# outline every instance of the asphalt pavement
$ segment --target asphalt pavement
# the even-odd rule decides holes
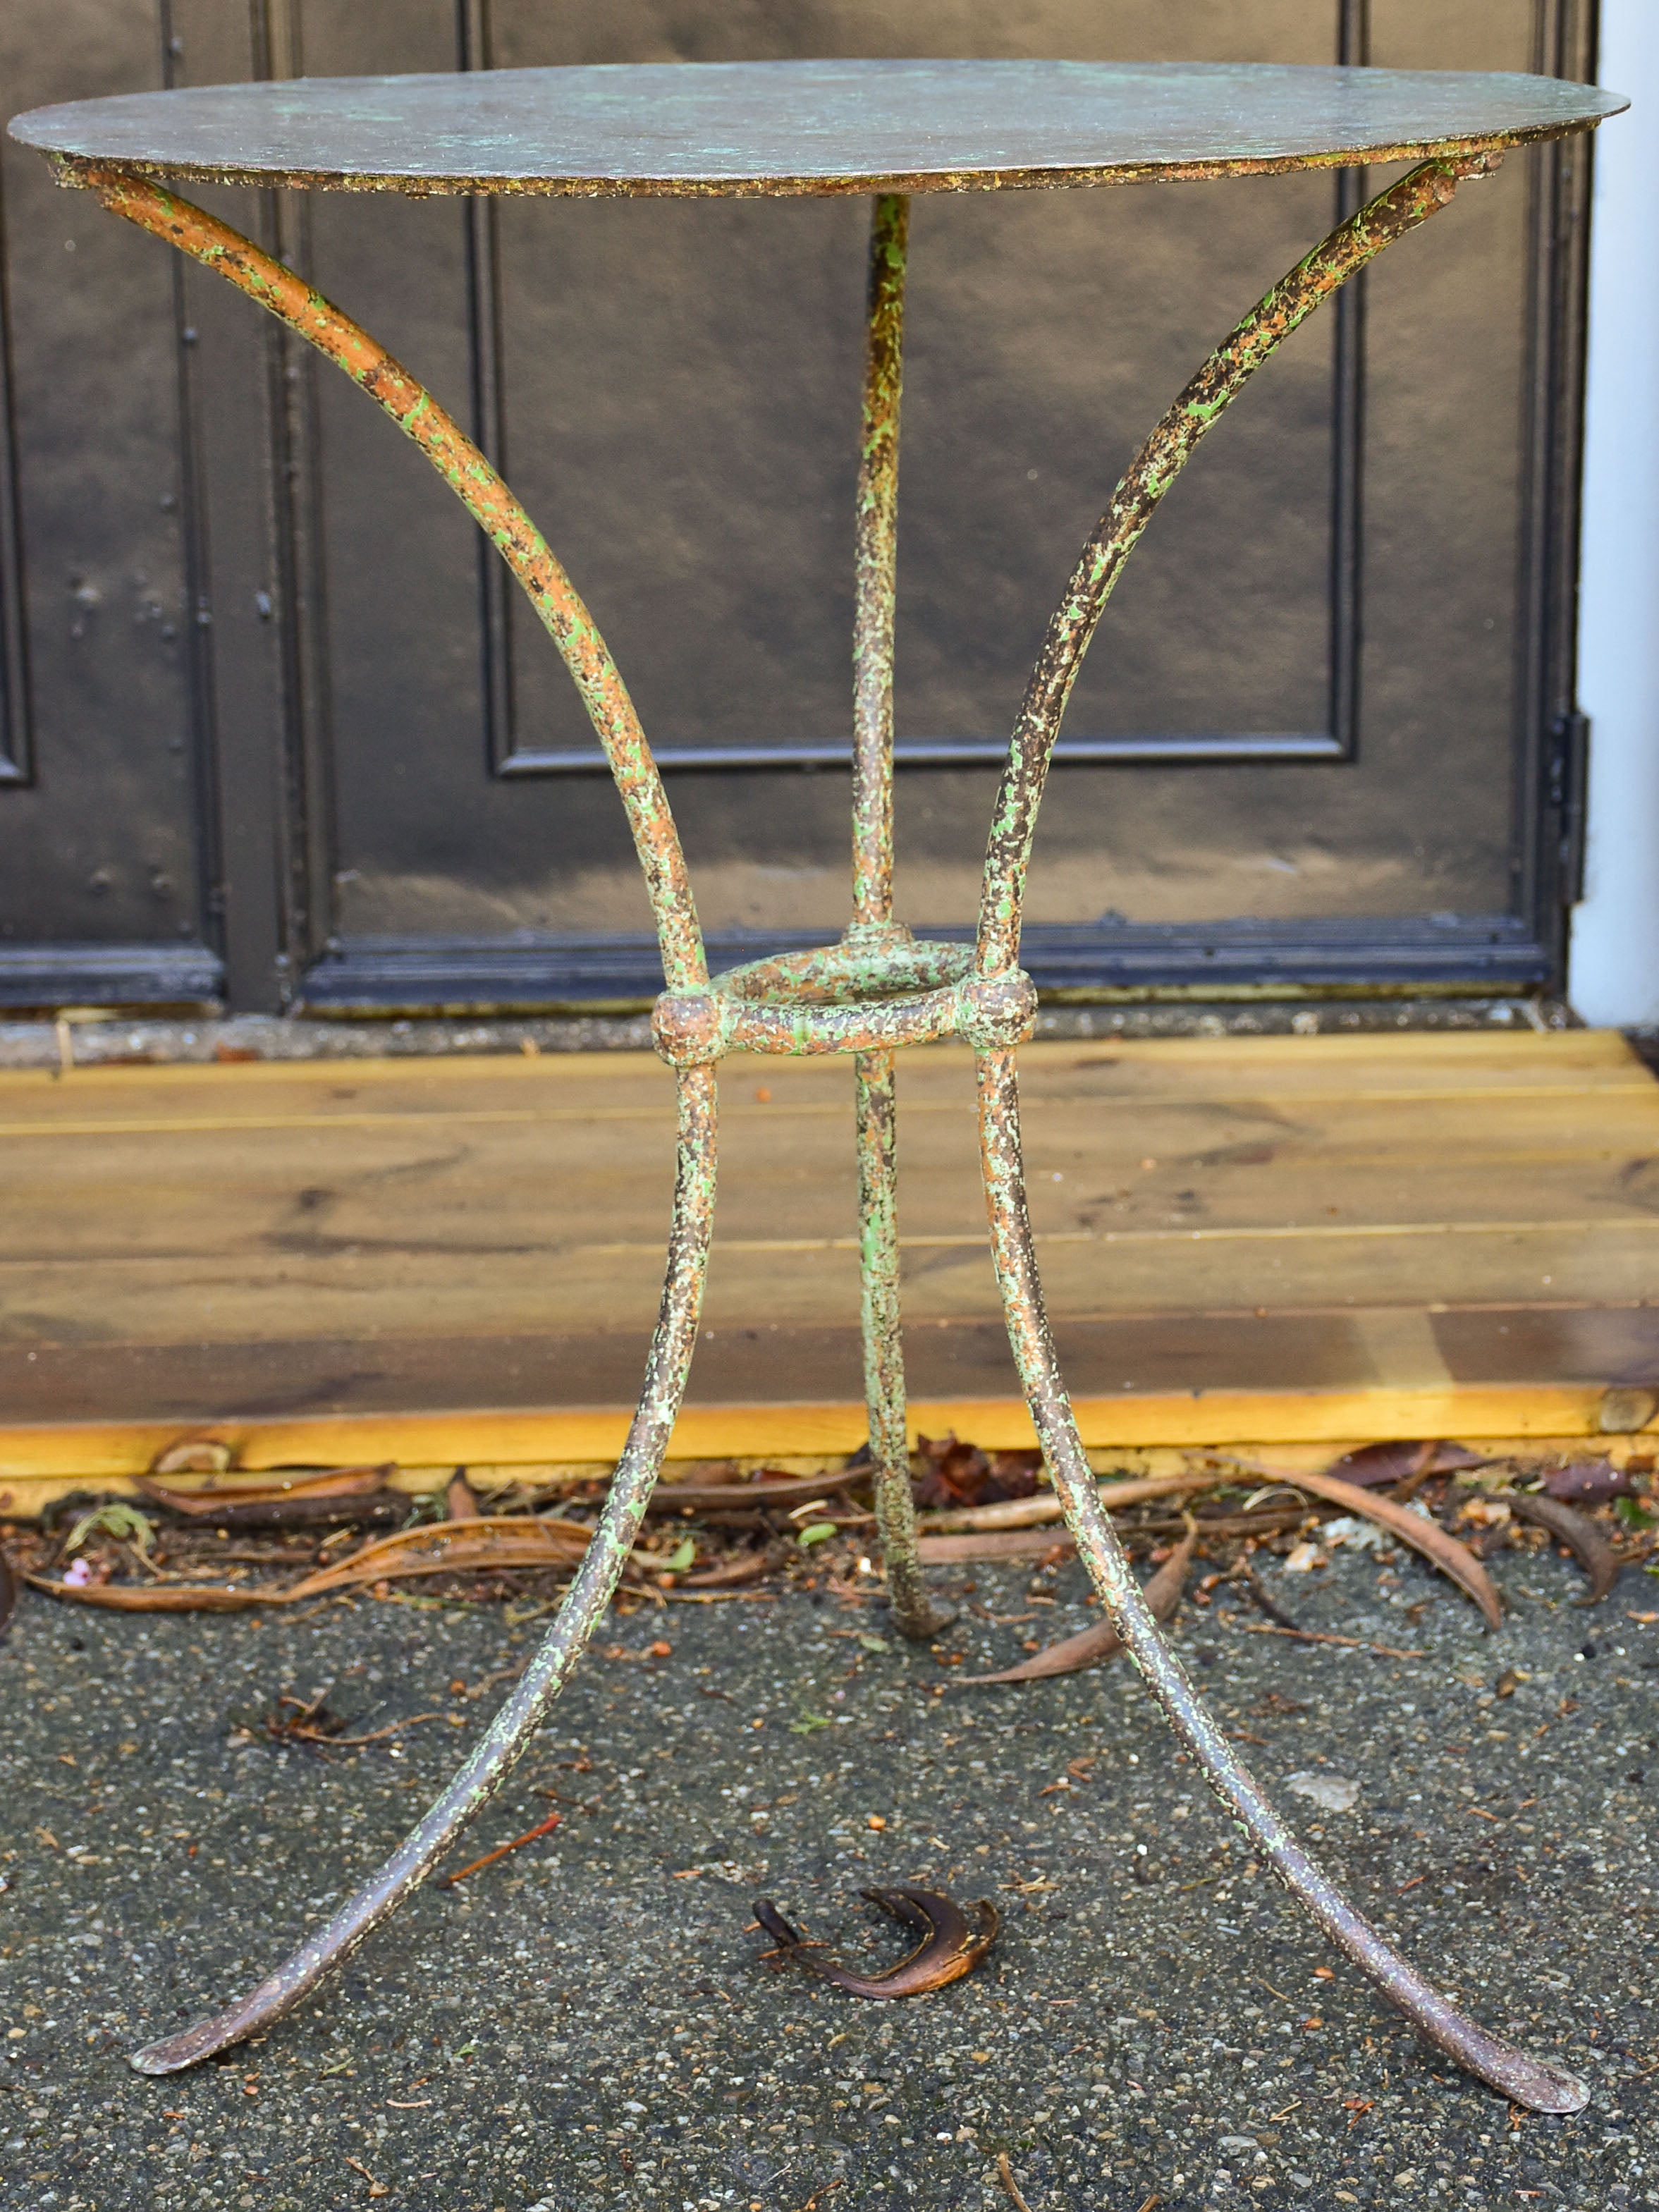
[[[124,2054],[246,1986],[402,1834],[538,1633],[499,1606],[356,1599],[298,1617],[118,1617],[25,1597],[6,1648],[7,1777],[0,1798],[4,2050],[0,2204],[29,2212],[330,2211],[375,2200],[417,2211],[1007,2212],[999,2153],[1031,2212],[1198,2212],[1198,2207],[1525,2206],[1604,2212],[1659,2203],[1650,1807],[1659,1786],[1659,1583],[1632,1571],[1594,1613],[1578,1609],[1579,1570],[1551,1554],[1495,1559],[1510,1616],[1498,1633],[1421,1562],[1338,1553],[1322,1572],[1265,1574],[1276,1601],[1303,1626],[1422,1657],[1292,1641],[1231,1604],[1185,1607],[1176,1637],[1248,1759],[1365,1911],[1487,2024],[1570,2063],[1595,2085],[1591,2107],[1571,2121],[1524,2116],[1422,2047],[1248,1858],[1122,1662],[1077,1677],[980,1691],[937,1686],[1085,1622],[1079,1569],[964,1571],[952,1668],[884,1635],[879,1609],[802,1594],[615,1614],[529,1756],[451,1866],[562,1810],[559,1830],[451,1889],[428,1884],[325,1990],[262,2039],[183,2077],[140,2079]],[[890,1962],[906,1942],[858,1893],[896,1880],[995,1900],[1004,1929],[977,1972],[925,1998],[876,2004],[761,1963],[750,1902],[763,1893],[857,1963]],[[317,1693],[368,1743],[333,1749],[278,1738],[270,1725]]]

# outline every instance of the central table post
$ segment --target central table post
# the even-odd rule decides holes
[[[896,593],[897,472],[908,200],[885,193],[873,201],[870,244],[867,343],[856,507],[853,790],[853,920],[847,943],[874,953],[909,935],[893,918],[893,657]],[[927,1596],[920,1564],[908,1465],[907,1408],[902,1355],[896,1208],[896,1106],[894,1053],[890,1049],[855,1054],[855,1103],[860,1191],[860,1315],[873,1497],[893,1623],[908,1639],[927,1640],[949,1623]]]

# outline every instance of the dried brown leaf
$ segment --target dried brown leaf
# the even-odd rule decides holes
[[[1398,1504],[1327,1474],[1280,1471],[1263,1467],[1257,1471],[1303,1492],[1341,1505],[1347,1512],[1378,1522],[1456,1582],[1475,1601],[1492,1626],[1501,1625],[1501,1607],[1495,1587],[1474,1553],[1432,1522]],[[1009,1530],[1062,1517],[1060,1500],[1052,1494],[962,1513],[927,1516],[927,1525],[959,1530]],[[1098,1498],[1105,1510],[1155,1497],[1168,1496],[1218,1486],[1221,1477],[1210,1474],[1136,1479],[1099,1486]],[[921,1540],[921,1558],[934,1563],[1022,1554],[1017,1548],[982,1553],[966,1550],[964,1537],[929,1535]]]
[[[1073,1539],[1066,1529],[1050,1528],[1029,1530],[991,1531],[986,1533],[922,1536],[918,1542],[919,1557],[924,1565],[962,1564],[1040,1557],[1072,1549]]]
[[[738,1587],[763,1578],[774,1564],[767,1552],[744,1553],[714,1567],[684,1576],[681,1587],[694,1590]]]
[[[885,1889],[866,1889],[862,1895],[923,1936],[921,1942],[894,1967],[875,1976],[862,1976],[818,1955],[822,1947],[804,1939],[769,1899],[757,1899],[754,1907],[757,1921],[785,1958],[792,1959],[848,1994],[878,1999],[894,1999],[922,1994],[945,1986],[972,1971],[994,1942],[1000,1922],[994,1905],[982,1899],[972,1908],[980,1919],[977,1929],[971,1927],[963,1911],[945,1894],[904,1885]]]
[[[1364,1445],[1340,1455],[1325,1470],[1334,1477],[1365,1488],[1385,1486],[1420,1472],[1431,1459],[1436,1446],[1431,1442],[1391,1441]]]
[[[1504,1499],[1515,1516],[1547,1529],[1571,1549],[1589,1577],[1590,1589],[1581,1603],[1592,1607],[1604,1599],[1616,1583],[1622,1563],[1590,1520],[1553,1496],[1509,1491]]]
[[[293,1603],[359,1584],[446,1572],[570,1566],[578,1559],[592,1533],[585,1524],[511,1516],[482,1516],[472,1522],[423,1525],[368,1543],[347,1559],[281,1589],[180,1583],[147,1585],[75,1585],[36,1576],[27,1577],[32,1585],[54,1596],[112,1609],[149,1612],[222,1611]]]
[[[1298,1473],[1280,1478],[1291,1486],[1339,1504],[1349,1513],[1376,1521],[1453,1579],[1475,1601],[1492,1627],[1502,1626],[1502,1608],[1496,1588],[1474,1553],[1431,1520],[1390,1499],[1372,1495],[1353,1485],[1328,1476]]]
[[[923,1465],[915,1484],[916,1501],[923,1506],[973,1506],[981,1500],[992,1470],[988,1455],[975,1445],[959,1440],[952,1431],[941,1439],[919,1436],[917,1455]]]
[[[832,1496],[870,1478],[870,1468],[865,1465],[821,1476],[726,1483],[678,1482],[657,1486],[646,1510],[651,1514],[672,1512],[686,1509],[791,1505],[816,1498]]]
[[[37,1574],[25,1574],[21,1579],[44,1594],[71,1602],[107,1609],[155,1613],[243,1610],[256,1605],[283,1602],[288,1593],[209,1584],[72,1584]]]
[[[919,1516],[918,1528],[928,1534],[1027,1528],[1064,1518],[1059,1496],[1048,1491],[1032,1497],[964,1510],[929,1513]],[[1101,1484],[1097,1491],[1101,1504],[1107,1510],[1153,1498],[1189,1494],[1231,1484],[1238,1487],[1237,1479],[1206,1472],[1121,1480]]]
[[[288,1507],[295,1521],[323,1517],[304,1510],[321,1501],[365,1498],[384,1491],[396,1469],[394,1462],[294,1474],[260,1483],[188,1487],[151,1474],[134,1475],[135,1485],[144,1497],[191,1518],[247,1525],[256,1511],[260,1525],[270,1525]],[[407,1510],[407,1500],[398,1500]]]
[[[989,1480],[987,1486],[988,1500],[999,1497],[1009,1500],[1021,1499],[1036,1494],[1044,1463],[1040,1449],[1030,1449],[1000,1452],[992,1455]]]
[[[955,1687],[1032,1680],[1071,1673],[1104,1662],[1121,1648],[1121,1640],[1109,1621],[1103,1620],[1048,1647],[1012,1668],[993,1674],[957,1679]],[[1165,1622],[1172,1617],[1181,1600],[1198,1532],[1191,1530],[1146,1585],[1143,1595],[1155,1619]]]
[[[369,1543],[347,1559],[304,1578],[283,1594],[289,1601],[362,1583],[444,1572],[573,1565],[592,1533],[586,1524],[543,1518],[481,1516],[470,1521],[423,1525]]]
[[[1628,1470],[1616,1468],[1604,1457],[1552,1468],[1544,1476],[1544,1489],[1550,1497],[1567,1503],[1597,1504],[1629,1492],[1632,1486]]]
[[[1417,1481],[1427,1476],[1474,1468],[1485,1463],[1476,1455],[1458,1444],[1440,1441],[1396,1440],[1372,1443],[1346,1453],[1322,1471],[1362,1487],[1379,1486],[1401,1480]]]
[[[971,1508],[990,1503],[1021,1499],[1036,1493],[1043,1463],[1041,1450],[1029,1448],[988,1454],[977,1445],[957,1439],[953,1431],[942,1438],[919,1437],[918,1455],[923,1464],[915,1480],[915,1501],[924,1507]]]

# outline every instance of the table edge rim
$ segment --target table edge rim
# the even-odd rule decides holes
[[[82,154],[37,145],[8,128],[18,143],[41,155],[65,189],[95,189],[103,177],[275,189],[394,194],[404,197],[680,198],[849,196],[865,194],[1085,188],[1153,182],[1185,182],[1365,167],[1396,161],[1454,161],[1586,135],[1629,107],[1627,101],[1605,113],[1449,137],[1388,142],[1304,152],[1180,160],[986,167],[782,173],[740,172],[532,174],[481,172],[425,174],[395,168],[346,172]]]

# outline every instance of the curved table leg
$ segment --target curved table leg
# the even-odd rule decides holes
[[[976,968],[988,979],[1009,973],[1018,962],[1023,896],[1044,783],[1070,693],[1110,593],[1154,511],[1197,447],[1245,385],[1290,334],[1386,247],[1412,232],[1450,203],[1462,180],[1496,167],[1496,159],[1482,155],[1454,161],[1432,160],[1407,173],[1341,224],[1268,292],[1212,354],[1164,415],[1132,461],[1082,551],[1048,627],[1015,723],[988,843],[977,934]]]
[[[457,1835],[500,1788],[526,1747],[611,1600],[657,1478],[683,1398],[695,1343],[712,1227],[716,1165],[716,1070],[707,1064],[680,1071],[678,1162],[665,1287],[640,1401],[600,1522],[549,1632],[517,1685],[448,1787],[392,1857],[333,1917],[244,1999],[190,2030],[164,2039],[132,2055],[133,2068],[152,2076],[179,2070],[234,2044],[289,2013],[417,1887]]]
[[[698,992],[708,987],[707,962],[685,862],[663,782],[626,687],[589,611],[552,550],[496,471],[434,396],[378,342],[292,270],[216,217],[149,179],[88,164],[78,178],[108,208],[222,276],[330,359],[382,408],[418,447],[489,537],[517,579],[564,660],[603,749],[625,810],[650,898],[666,984],[671,992]]]
[[[915,1507],[908,1468],[906,1396],[902,1348],[896,1212],[896,1093],[893,1052],[860,1053],[854,1059],[860,1208],[860,1301],[870,1448],[874,1467],[873,1495],[893,1622],[902,1635],[914,1641],[927,1641],[948,1624],[951,1615],[936,1611],[928,1596],[918,1553]]]
[[[1587,2105],[1589,2091],[1576,2076],[1486,2032],[1454,2008],[1355,1911],[1297,1843],[1208,1712],[1153,1620],[1098,1498],[1061,1378],[1042,1304],[1026,1207],[1014,1054],[1006,1050],[977,1057],[981,1155],[994,1255],[1011,1340],[1035,1426],[1071,1532],[1111,1621],[1135,1666],[1224,1807],[1316,1922],[1430,2042],[1519,2104],[1545,2113],[1573,2113]]]

